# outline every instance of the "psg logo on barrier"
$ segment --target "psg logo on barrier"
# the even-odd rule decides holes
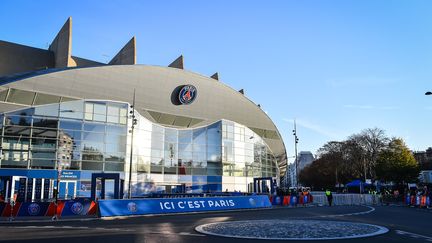
[[[34,216],[39,214],[40,210],[40,206],[36,203],[31,203],[28,207],[28,211],[29,215],[30,215]]]
[[[84,208],[84,207],[80,202],[76,202],[72,204],[71,209],[72,213],[74,213],[76,215],[80,215],[82,212]]]
[[[137,212],[138,209],[136,203],[132,202],[131,202],[127,204],[127,208],[129,212],[133,213]]]
[[[249,199],[249,204],[252,206],[256,206],[256,201],[252,198]]]
[[[191,85],[186,85],[182,87],[179,92],[179,96],[178,98],[180,103],[184,105],[186,105],[190,104],[196,99],[197,95],[197,90],[195,86]]]

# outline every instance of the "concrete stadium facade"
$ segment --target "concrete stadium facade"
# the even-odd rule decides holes
[[[59,186],[60,197],[88,197],[92,173],[118,173],[121,179],[128,182],[131,160],[131,191],[133,196],[141,196],[151,192],[191,192],[252,191],[253,178],[262,177],[272,178],[278,181],[286,173],[286,153],[283,141],[275,125],[262,109],[246,97],[243,92],[236,91],[219,81],[217,73],[210,78],[184,69],[182,55],[167,67],[136,64],[135,37],[107,64],[71,56],[72,19],[68,19],[48,50],[44,50],[0,41],[0,87],[1,157],[0,164],[1,190],[8,198],[25,185],[25,200],[51,199],[53,188],[57,187],[57,177],[62,180]],[[103,191],[111,190],[114,185],[103,185]],[[121,189],[128,189],[125,182]],[[133,111],[136,121],[131,117]]]

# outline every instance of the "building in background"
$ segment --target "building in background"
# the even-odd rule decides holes
[[[298,171],[299,173],[307,166],[312,163],[315,159],[313,155],[310,151],[301,151],[298,155],[297,159],[298,161]]]
[[[430,147],[424,151],[417,151],[413,152],[413,154],[415,158],[419,165],[421,171],[420,172],[419,181],[423,183],[432,183],[432,147]]]
[[[253,179],[259,177],[270,177],[278,180],[285,174],[287,163],[284,143],[275,125],[267,115],[241,92],[232,89],[219,81],[218,73],[208,77],[184,70],[182,55],[167,67],[143,65],[136,64],[136,41],[133,37],[108,64],[101,63],[77,57],[72,55],[72,20],[69,18],[47,50],[39,49],[0,40],[0,129],[1,135],[0,190],[7,198],[17,193],[25,200],[44,200],[52,197],[53,188],[57,187],[57,176],[60,180],[59,191],[62,198],[88,197],[94,189],[105,192],[127,189],[129,173],[131,173],[132,195],[139,196],[152,192],[190,192],[251,191]],[[122,182],[112,182],[112,178],[104,177],[117,173]],[[134,110],[136,122],[130,116]],[[132,160],[132,171],[128,169]],[[130,106],[135,100],[135,107]]]

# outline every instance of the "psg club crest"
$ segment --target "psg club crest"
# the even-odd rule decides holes
[[[136,203],[132,202],[131,202],[127,204],[127,208],[129,212],[133,213],[137,212],[137,207]]]
[[[74,213],[76,215],[80,215],[82,212],[84,208],[84,207],[80,202],[76,202],[72,204],[71,209],[72,213]]]
[[[40,206],[36,203],[31,203],[28,207],[28,211],[29,215],[34,216],[39,214],[40,210]]]
[[[192,103],[195,99],[197,95],[197,89],[192,85],[185,85],[180,89],[179,96],[179,102],[184,105],[187,105]]]

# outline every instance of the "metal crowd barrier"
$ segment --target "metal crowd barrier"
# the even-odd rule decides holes
[[[381,204],[381,199],[379,195],[367,194],[331,194],[333,195],[333,199],[332,204],[335,205],[376,205]],[[318,194],[319,195],[314,195],[314,199],[313,203],[315,204],[322,205],[328,205],[328,203],[326,195]]]

